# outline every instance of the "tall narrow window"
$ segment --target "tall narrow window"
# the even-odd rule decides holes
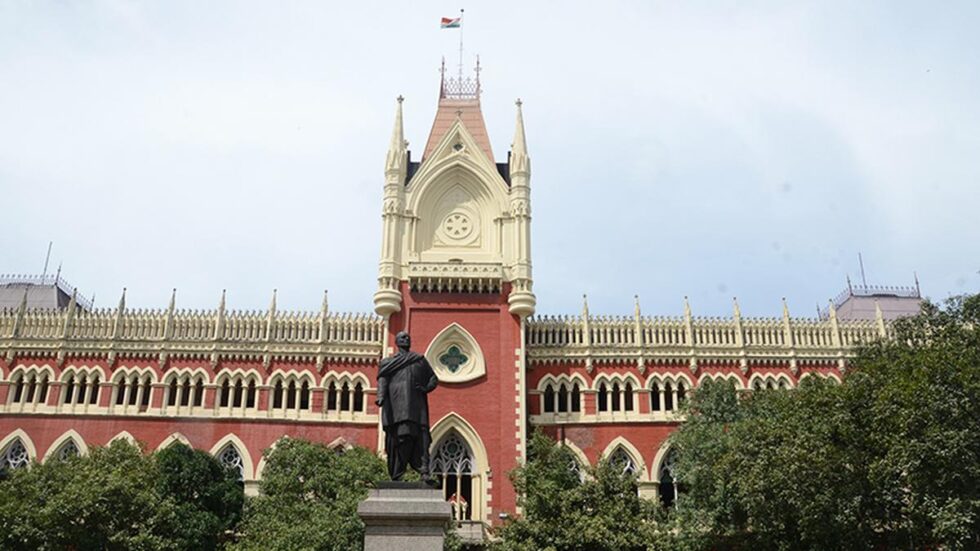
[[[549,383],[545,388],[543,399],[543,413],[554,413],[554,391],[553,386]]]
[[[607,396],[607,388],[604,382],[599,385],[597,398],[598,404],[598,411],[603,412],[607,411],[608,407]]]
[[[255,380],[253,379],[249,381],[247,388],[246,403],[246,408],[254,408],[256,401],[256,393],[257,389]]]
[[[138,386],[139,382],[137,377],[135,374],[130,381],[128,405],[136,405],[138,400],[140,399]],[[144,395],[148,394],[149,386],[144,383],[143,393]]]
[[[634,403],[633,388],[630,382],[625,382],[624,399],[624,411],[633,411],[634,407]]]
[[[180,396],[180,406],[186,406],[190,405],[191,391],[191,387],[190,380],[186,379],[183,383],[181,387]]]
[[[571,397],[571,412],[581,412],[581,403],[580,388],[577,382],[573,385]]]
[[[620,389],[619,383],[617,382],[613,384],[612,391],[612,411],[617,412],[621,410]]]
[[[244,391],[242,382],[240,379],[235,382],[233,396],[233,407],[237,408],[242,406],[243,399],[243,395]]]
[[[36,387],[36,379],[34,375],[30,375],[29,382],[27,392],[25,400],[26,403],[33,403]]]
[[[327,396],[327,410],[332,411],[336,411],[338,402],[337,397],[338,399],[337,393],[338,395],[337,387],[335,382],[331,381],[328,387]]]
[[[309,410],[310,390],[309,383],[305,380],[302,384],[300,391],[300,410]],[[359,394],[355,390],[355,402]]]
[[[230,387],[229,380],[225,379],[222,384],[221,388],[220,397],[220,406],[225,407],[229,405],[230,397]]]
[[[678,407],[683,404],[686,398],[686,387],[683,381],[678,381],[677,392],[677,399]]]
[[[287,399],[287,409],[295,409],[296,405],[296,386],[295,381],[290,381],[286,397]]]
[[[43,375],[37,402],[41,404],[45,404],[47,400],[47,396],[49,385],[47,375]]]
[[[359,382],[355,385],[354,394],[354,412],[363,412],[364,408],[364,392],[363,385]]]
[[[675,473],[676,457],[676,452],[672,449],[668,453],[664,460],[660,470],[659,497],[664,507],[672,507],[676,502],[682,490],[676,479]]]
[[[63,401],[65,404],[69,404],[73,402],[74,393],[75,389],[75,381],[73,376],[69,376],[66,383],[64,387],[64,395],[65,397]]]
[[[660,385],[656,382],[651,383],[650,395],[650,399],[651,411],[660,411]]]
[[[665,382],[664,387],[664,411],[673,411],[673,391],[672,386],[670,382]]]
[[[557,411],[561,413],[566,413],[568,410],[568,390],[566,384],[562,383],[559,387],[558,396],[558,404]]]
[[[282,408],[283,400],[283,390],[282,379],[276,381],[273,392],[273,408],[278,409]]]
[[[115,404],[118,405],[124,405],[125,401],[125,394],[127,386],[127,382],[125,377],[121,377],[117,385]]]
[[[168,387],[168,393],[167,406],[175,406],[177,403],[178,385],[175,377],[171,381]]]
[[[17,403],[21,402],[23,396],[24,386],[24,381],[25,377],[22,373],[18,379],[16,383],[15,390],[13,396],[13,402]]]
[[[142,391],[140,394],[140,404],[141,408],[145,408],[149,406],[152,392],[152,386],[150,377],[146,376],[143,381],[142,386]],[[135,386],[136,384],[136,379],[134,379],[132,383],[131,393],[133,395],[130,400],[130,404],[135,404],[137,399],[136,394],[137,394]]]
[[[97,376],[95,376],[90,384],[90,388],[88,397],[88,401],[90,405],[98,404],[97,403],[100,385],[100,378]]]
[[[472,505],[474,502],[473,489],[473,460],[471,450],[457,433],[451,433],[439,443],[432,455],[430,471],[435,478],[441,482],[445,498],[451,504],[453,519],[459,521],[473,519]]]
[[[193,406],[197,407],[202,406],[203,402],[204,387],[202,379],[199,378],[196,382],[194,390]]]
[[[343,411],[350,411],[350,387],[346,381],[341,387],[340,398],[340,409]]]

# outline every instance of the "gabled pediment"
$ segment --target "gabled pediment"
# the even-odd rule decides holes
[[[455,166],[463,167],[474,173],[479,179],[493,186],[499,185],[501,190],[507,190],[507,185],[496,169],[496,165],[460,118],[456,118],[435,146],[430,154],[426,155],[417,171],[412,177],[408,187],[409,192],[417,192],[427,182],[446,170]]]

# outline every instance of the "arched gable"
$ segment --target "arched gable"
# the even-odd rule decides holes
[[[612,440],[606,447],[601,456],[603,458],[611,457],[619,447],[631,457],[638,469],[639,481],[645,481],[650,480],[648,470],[643,456],[640,452],[629,440],[622,436],[619,436]]]
[[[661,444],[656,452],[653,462],[653,469],[651,475],[651,482],[660,483],[660,475],[664,462],[667,458],[672,448],[671,444],[669,440],[664,440]]]
[[[268,380],[268,385],[271,386],[275,385],[277,381],[282,381],[284,385],[288,385],[289,382],[295,382],[299,387],[305,381],[311,388],[315,386],[313,375],[305,371],[294,371],[276,370]]]
[[[156,451],[162,450],[178,442],[182,443],[190,447],[193,447],[188,438],[179,432],[176,432],[171,434],[162,440],[160,444],[157,446]]]
[[[138,441],[135,438],[132,434],[127,431],[123,430],[111,438],[107,444],[107,445],[117,440],[121,439],[127,441],[131,444],[141,448],[145,447]]]
[[[9,379],[11,380],[15,379],[19,374],[28,375],[35,372],[38,376],[47,375],[49,381],[56,381],[54,369],[48,364],[36,365],[38,364],[30,364],[28,367],[23,364],[19,364],[10,372]]]
[[[61,447],[69,441],[73,441],[78,449],[80,455],[84,456],[88,454],[88,447],[85,441],[75,430],[69,429],[55,440],[49,447],[47,451],[44,455],[42,461],[45,462],[54,457]]]
[[[235,447],[242,459],[243,473],[243,478],[245,482],[255,481],[254,475],[255,471],[251,456],[244,442],[235,433],[229,433],[218,441],[211,449],[209,453],[214,457],[218,457],[220,453],[224,450],[226,446],[231,445]]]
[[[37,453],[36,448],[32,440],[27,434],[26,432],[19,428],[14,430],[1,440],[0,441],[0,454],[4,453],[7,449],[15,440],[19,439],[26,449],[31,460],[37,460]]]
[[[202,367],[197,367],[195,368],[181,368],[169,371],[164,377],[163,381],[165,385],[175,380],[180,383],[185,381],[195,382],[200,376],[205,384],[210,383],[210,377],[208,372]]]
[[[431,427],[431,442],[435,446],[450,433],[454,431],[460,435],[469,446],[473,453],[476,471],[483,474],[489,472],[489,461],[487,452],[482,440],[473,427],[462,417],[454,412],[447,414]]]
[[[361,373],[354,373],[345,371],[343,372],[329,372],[324,375],[321,381],[321,386],[324,388],[328,387],[331,382],[335,383],[339,386],[346,382],[354,387],[357,383],[361,383],[364,390],[371,388],[368,377]]]

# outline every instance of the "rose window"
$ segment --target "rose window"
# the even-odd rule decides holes
[[[461,350],[458,346],[452,345],[444,354],[439,357],[440,363],[446,367],[451,373],[456,373],[459,369],[463,365],[470,359]]]
[[[472,231],[472,223],[468,216],[462,213],[457,212],[449,215],[446,219],[443,225],[443,229],[445,233],[449,238],[458,240],[466,238]]]

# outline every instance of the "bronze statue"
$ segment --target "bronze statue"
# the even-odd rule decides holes
[[[429,472],[429,449],[431,442],[427,396],[438,385],[438,379],[425,357],[410,350],[411,341],[407,332],[401,331],[396,336],[395,341],[399,351],[393,356],[383,359],[379,366],[376,404],[381,407],[382,426],[385,433],[385,446],[389,476],[395,481],[400,480],[409,466],[419,473],[425,482],[431,483]]]

